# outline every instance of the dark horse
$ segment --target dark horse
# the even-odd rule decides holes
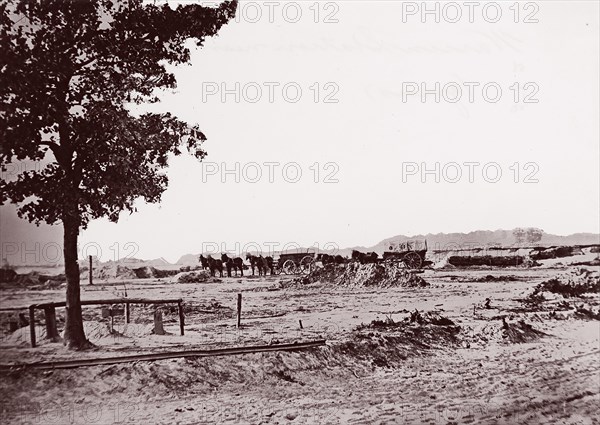
[[[261,255],[257,256],[247,253],[246,258],[251,264],[252,273],[254,276],[255,268],[258,269],[258,276],[266,276],[267,269],[271,269],[271,274],[274,274],[274,266],[272,257],[266,257],[266,258]]]
[[[227,271],[228,277],[232,276],[231,270],[233,269],[236,276],[237,276],[237,271],[238,269],[243,277],[243,260],[239,257],[231,258],[225,253],[221,255],[221,261],[225,264]]]
[[[223,274],[223,263],[221,260],[212,258],[211,255],[208,255],[207,260],[209,266],[210,272],[213,277],[215,276],[215,273],[217,270],[222,278]]]
[[[359,251],[353,249],[351,258],[355,261],[359,261],[361,264],[372,263],[376,263],[378,260],[378,254],[374,252],[363,253]]]
[[[208,259],[201,254],[199,257],[199,260],[203,269],[203,270],[210,269],[210,267]]]
[[[270,270],[270,274],[274,276],[275,272],[274,268],[275,266],[273,257],[269,256],[265,257],[265,258],[267,270],[268,269]]]
[[[342,264],[346,262],[346,259],[340,255],[331,255],[322,253],[317,255],[317,260],[322,262],[323,265],[330,264]]]

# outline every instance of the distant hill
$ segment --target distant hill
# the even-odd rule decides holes
[[[409,241],[427,242],[428,251],[436,250],[491,246],[511,246],[517,244],[512,230],[496,230],[494,231],[475,231],[467,233],[443,233],[408,236],[404,235],[398,235],[385,239],[372,247],[358,246],[339,249],[335,252],[329,251],[322,251],[350,257],[352,250],[358,250],[362,252],[374,251],[381,255],[387,250],[391,243],[403,243]],[[544,233],[540,241],[535,244],[542,246],[565,245],[579,245],[600,244],[600,235],[591,233],[578,233],[566,236],[555,235]],[[199,254],[188,254],[181,257],[176,264],[181,265],[197,265]],[[301,251],[307,248],[300,248]],[[276,251],[275,255],[280,254]]]
[[[179,259],[176,263],[177,265],[188,266],[198,265],[199,261],[198,259],[200,254],[186,254],[179,258]]]
[[[115,264],[116,265],[125,266],[130,268],[153,267],[158,267],[173,266],[168,261],[161,257],[156,259],[150,260],[145,260],[137,258],[122,258],[117,261],[110,260],[105,262],[98,261],[98,257],[93,257],[93,263],[94,267],[99,267],[99,266]],[[80,259],[79,262],[80,267],[87,267],[89,263],[87,259]]]
[[[149,266],[158,267],[162,266],[166,266],[173,265],[170,263],[162,257],[156,259],[144,262],[147,263],[144,265]]]
[[[410,241],[427,241],[428,250],[477,247],[490,246],[511,246],[516,244],[516,240],[513,234],[512,230],[497,230],[495,231],[477,231],[466,233],[442,233],[410,236],[400,235],[385,239],[367,250],[383,253],[392,242],[400,243]],[[541,246],[564,245],[577,245],[600,244],[600,235],[591,233],[580,233],[564,236],[543,233],[541,240],[535,244]],[[534,245],[530,244],[525,243],[525,245]]]
[[[117,264],[129,267],[129,268],[152,267],[162,267],[169,266],[173,265],[163,258],[161,257],[151,260],[145,260],[134,258],[123,258],[116,262]]]

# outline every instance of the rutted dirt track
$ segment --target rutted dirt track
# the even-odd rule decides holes
[[[302,352],[269,353],[201,359],[180,359],[47,372],[17,372],[2,379],[0,387],[8,397],[3,400],[2,423],[300,423],[506,423],[600,424],[600,326],[600,322],[576,319],[564,312],[564,321],[549,317],[549,311],[523,311],[521,301],[539,283],[565,271],[550,269],[512,269],[504,270],[427,272],[422,276],[432,285],[422,288],[341,288],[323,284],[293,285],[280,282],[281,276],[262,279],[224,279],[222,283],[198,284],[168,284],[154,280],[131,282],[127,287],[128,297],[167,298],[182,297],[186,303],[186,336],[178,336],[177,313],[164,309],[165,329],[174,335],[148,335],[153,309],[135,306],[129,329],[118,320],[115,327],[120,335],[108,335],[98,307],[86,308],[84,315],[90,324],[88,335],[102,349],[83,353],[68,353],[60,343],[44,343],[35,349],[27,348],[25,335],[5,337],[2,343],[2,363],[137,353],[194,346],[204,348],[298,341],[326,337],[328,347]],[[417,343],[400,329],[365,328],[358,332],[355,327],[377,319],[401,324],[415,310],[437,312],[461,327],[460,336],[437,340],[438,328],[407,325],[409,331],[434,331],[428,339]],[[522,319],[547,336],[522,344],[505,343],[500,336],[503,316],[512,324]],[[62,300],[63,291],[30,291],[14,289],[2,292],[2,305],[26,305],[32,302]],[[124,290],[122,284],[83,288],[82,299],[114,297]],[[234,315],[237,292],[243,292],[243,329],[236,331]],[[502,279],[481,282],[488,274]],[[483,307],[487,298],[491,299],[489,310]],[[590,303],[598,306],[597,295]]]

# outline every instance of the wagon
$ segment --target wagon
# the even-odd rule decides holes
[[[276,266],[279,273],[290,275],[302,273],[307,274],[314,268],[315,253],[308,250],[306,252],[280,253]]]
[[[424,264],[427,251],[427,241],[425,240],[423,244],[416,241],[412,242],[396,243],[390,243],[387,251],[383,252],[383,261],[398,261],[403,263],[408,269],[420,269]]]

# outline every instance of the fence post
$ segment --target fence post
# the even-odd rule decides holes
[[[184,316],[182,306],[182,302],[180,299],[178,302],[178,309],[180,325],[180,335],[184,336]]]
[[[55,341],[58,339],[58,334],[56,322],[56,316],[55,307],[52,305],[44,307],[46,329],[46,338]]]
[[[32,348],[36,348],[36,344],[35,323],[35,305],[31,305],[29,308],[29,314],[30,336],[31,344]]]

